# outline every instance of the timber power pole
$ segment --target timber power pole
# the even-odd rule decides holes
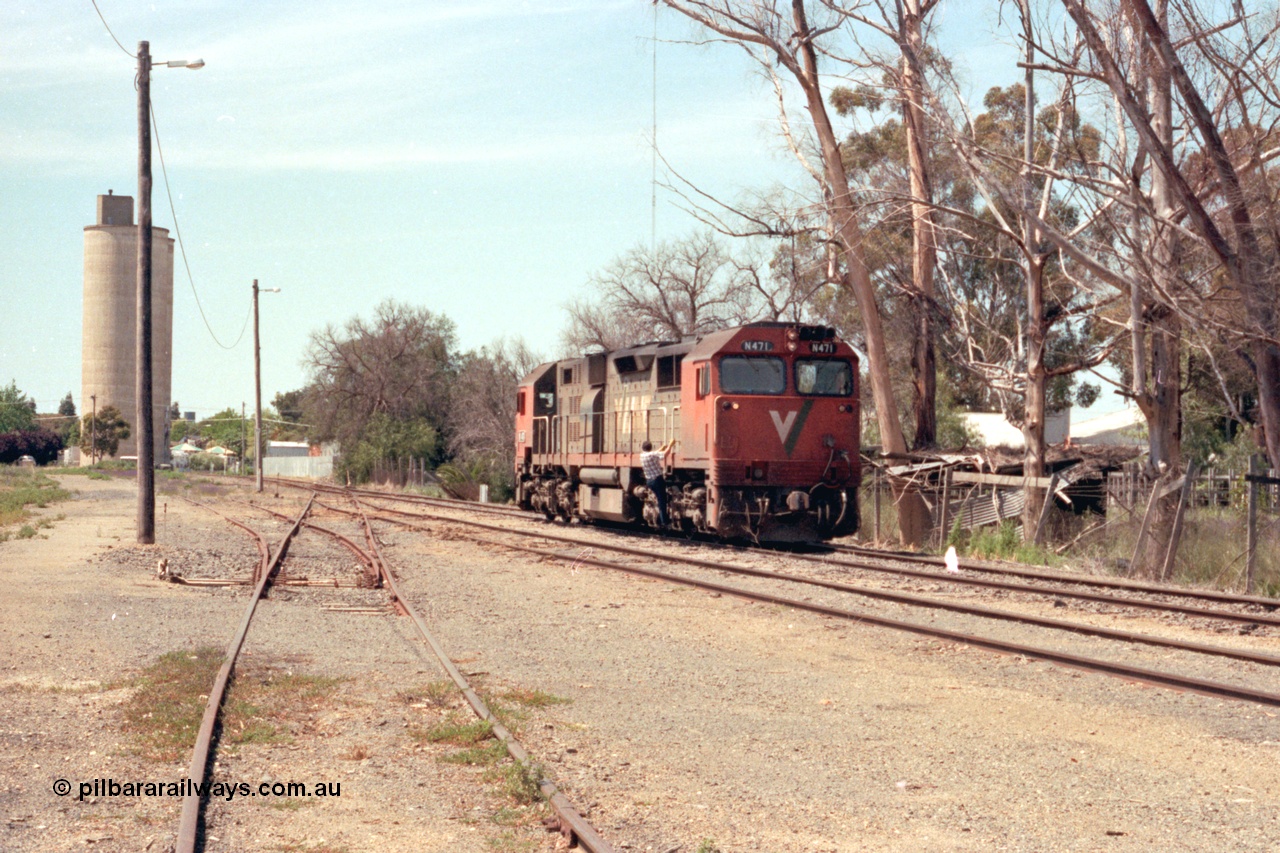
[[[259,287],[258,280],[254,279],[252,287],[253,299],[253,320],[254,336],[253,340],[254,356],[255,388],[255,427],[254,431],[255,445],[255,474],[256,492],[261,493],[263,489],[262,444],[261,362],[260,357],[259,310]]]
[[[151,194],[152,190],[149,86],[151,70],[151,60],[148,41],[140,41],[138,51],[137,87],[138,91],[138,193],[139,218],[137,248],[136,389],[137,483],[137,543],[153,544],[155,540],[155,523],[152,355],[152,227]]]
[[[260,337],[259,328],[259,292],[279,293],[281,288],[259,288],[258,280],[254,279],[253,284],[254,368],[255,376],[255,469],[256,491],[262,493],[264,480],[263,469],[262,406]]]

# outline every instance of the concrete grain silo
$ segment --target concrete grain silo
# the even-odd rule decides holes
[[[97,222],[85,228],[82,343],[82,413],[91,413],[94,394],[98,410],[114,405],[131,425],[131,437],[120,444],[117,456],[136,456],[136,307],[138,226],[134,225],[134,201],[131,197],[109,194],[97,196]],[[172,371],[174,241],[165,228],[153,228],[152,255],[152,342],[154,459],[167,462]]]

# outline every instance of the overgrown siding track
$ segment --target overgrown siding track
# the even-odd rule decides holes
[[[362,547],[345,534],[308,519],[316,505],[314,491],[295,519],[261,506],[256,509],[290,522],[288,531],[272,550],[263,535],[250,526],[220,512],[216,513],[254,538],[262,558],[248,581],[239,578],[212,582],[233,585],[251,582],[255,588],[211,690],[194,747],[188,773],[191,780],[205,780],[227,686],[260,600],[272,583],[339,589],[386,589],[396,610],[409,617],[421,638],[428,644],[477,717],[487,722],[512,759],[527,767],[532,764],[532,757],[493,713],[454,664],[414,607],[402,596],[396,584],[394,573],[382,552],[372,523],[355,500],[347,513],[357,518],[367,547]],[[612,853],[613,848],[579,813],[549,779],[541,778],[538,785],[556,817],[546,828],[562,833],[570,846],[579,846],[592,853]],[[308,576],[305,564],[333,563],[314,554],[300,557],[297,536],[306,527],[341,545],[357,561],[360,571],[341,576],[341,572],[321,577]],[[202,798],[194,792],[185,797],[176,845],[177,853],[191,853],[202,848]],[[328,608],[356,612],[377,610],[366,603]],[[191,579],[175,577],[176,581],[193,585],[210,585]]]
[[[1225,646],[1169,636],[1157,636],[1105,627],[1084,620],[1073,621],[987,607],[944,598],[851,584],[824,577],[802,576],[729,562],[718,545],[714,560],[659,552],[654,547],[632,548],[594,530],[576,537],[551,533],[542,525],[525,528],[477,521],[435,511],[382,508],[376,511],[384,518],[412,526],[411,516],[499,536],[483,540],[535,555],[692,585],[717,592],[874,624],[951,641],[1181,690],[1280,706],[1275,677],[1280,656],[1246,646]],[[788,561],[822,565],[824,572],[855,570],[888,572],[936,584],[953,583],[1049,599],[1053,607],[1066,598],[1117,608],[1157,611],[1203,621],[1203,629],[1227,621],[1253,626],[1274,626],[1278,622],[1253,599],[1233,600],[1236,605],[1256,612],[1184,605],[1177,601],[1156,601],[1144,596],[1150,590],[1119,587],[1129,594],[1121,596],[1020,583],[927,572],[909,566],[889,567],[866,561],[804,555],[737,551],[755,560]],[[704,572],[701,576],[679,576],[631,562],[623,564],[584,554],[584,548],[612,551],[636,560],[669,562]],[[784,592],[797,586],[834,592],[839,600],[857,597],[891,603],[896,611],[854,610],[839,601],[816,603],[811,594]],[[1134,664],[1132,648],[1136,643],[1176,652],[1175,669],[1157,668]],[[1026,632],[993,631],[995,622],[1021,625],[1039,635],[1079,635],[1091,638],[1087,646],[1058,640],[1028,642]],[[922,609],[962,614],[968,621],[951,628],[918,620]],[[767,586],[750,588],[728,585],[706,577],[705,572],[746,576],[763,581]],[[573,554],[511,541],[513,536],[580,548]],[[396,502],[397,496],[378,493],[378,503]]]

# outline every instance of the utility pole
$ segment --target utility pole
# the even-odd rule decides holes
[[[259,323],[259,290],[258,280],[254,279],[252,287],[253,296],[254,358],[255,386],[255,468],[256,490],[260,494],[263,490],[263,468],[262,423],[261,366]],[[262,288],[266,292],[280,292],[280,288]]]
[[[246,403],[242,401],[242,438],[240,454],[241,474],[243,474],[243,467],[247,460],[247,426]]]
[[[261,493],[263,489],[262,448],[262,430],[261,373],[258,295],[259,291],[258,280],[254,279],[252,288],[253,292],[254,355],[255,389],[255,476],[256,492]]]
[[[150,112],[149,97],[151,66],[148,41],[140,41],[138,51],[138,159],[139,213],[137,259],[136,395],[137,475],[138,485],[137,508],[137,543],[155,544],[154,456],[152,399],[153,395],[152,370],[152,228],[151,195],[152,190]]]
[[[96,394],[91,395],[92,406],[91,439],[91,467],[96,464]]]

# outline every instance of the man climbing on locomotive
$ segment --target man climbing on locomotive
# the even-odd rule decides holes
[[[642,445],[641,463],[647,487],[654,493],[657,502],[659,527],[664,528],[668,525],[667,510],[667,497],[665,479],[666,458],[674,445],[674,440],[668,442],[659,450],[654,450],[651,442],[645,441]]]

